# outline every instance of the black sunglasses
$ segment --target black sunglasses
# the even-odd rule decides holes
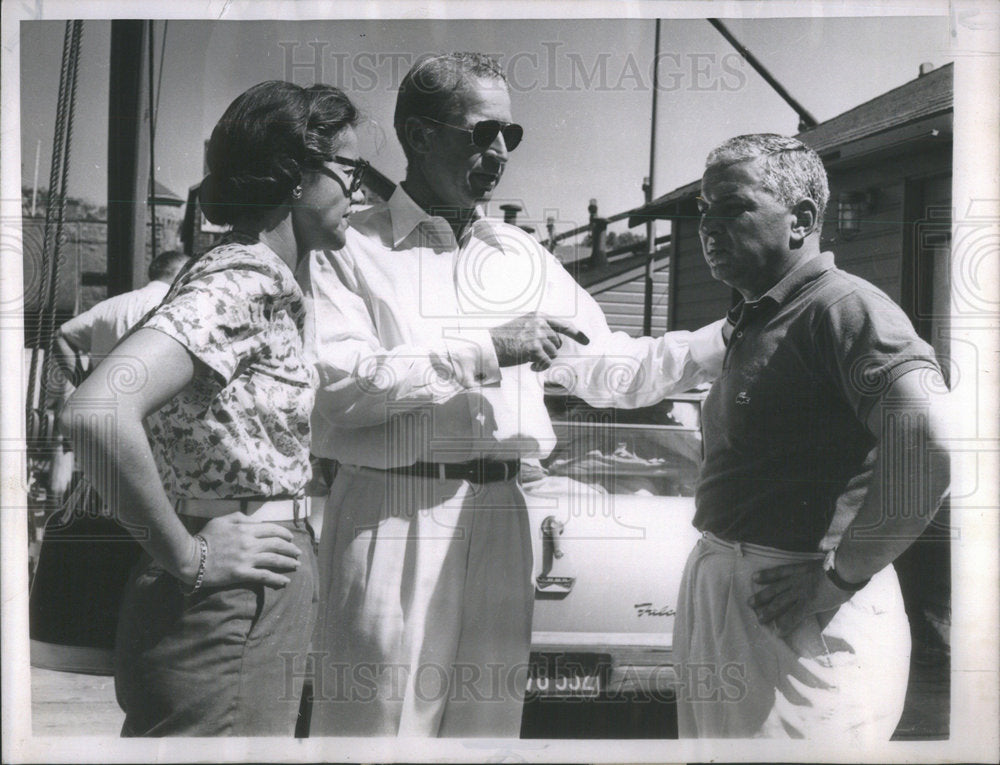
[[[479,148],[484,150],[490,147],[496,139],[498,134],[502,134],[508,151],[512,151],[517,148],[523,138],[524,130],[521,125],[514,123],[504,123],[497,120],[486,120],[480,121],[470,128],[445,123],[430,117],[422,117],[432,122],[471,134],[472,143]]]
[[[333,161],[351,168],[349,184],[345,185],[342,178],[336,173],[325,166],[321,166],[318,170],[323,174],[328,176],[339,182],[344,190],[346,196],[350,196],[361,189],[366,172],[370,165],[368,162],[360,158],[356,159],[344,157],[338,155],[333,157]]]

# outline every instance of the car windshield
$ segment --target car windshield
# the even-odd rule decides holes
[[[566,489],[578,494],[594,492],[600,494],[693,497],[702,455],[700,423],[700,395],[692,394],[665,400],[654,406],[635,410],[593,408],[578,399],[561,395],[546,395],[546,402],[558,441],[554,450],[540,465],[541,474],[534,477],[547,483],[566,482]]]

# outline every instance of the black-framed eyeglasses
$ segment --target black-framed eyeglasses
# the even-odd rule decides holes
[[[481,120],[471,127],[458,126],[443,122],[430,117],[423,118],[440,125],[464,132],[471,133],[471,140],[474,145],[484,150],[490,147],[496,139],[498,133],[503,135],[505,146],[508,151],[514,151],[523,139],[524,130],[521,125],[514,123],[506,123],[496,120]]]
[[[351,196],[361,189],[366,172],[370,165],[366,160],[359,158],[350,158],[337,155],[333,157],[333,161],[337,163],[351,168],[349,175],[349,183],[345,184],[343,180],[339,175],[329,168],[322,166],[319,169],[320,172],[338,181],[344,190],[346,196]]]

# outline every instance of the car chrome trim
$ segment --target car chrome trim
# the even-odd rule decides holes
[[[623,646],[650,647],[662,650],[670,650],[672,646],[672,632],[660,633],[612,632],[607,633],[597,632],[587,632],[537,631],[532,633],[532,651],[538,645],[564,646],[568,645],[581,646]]]

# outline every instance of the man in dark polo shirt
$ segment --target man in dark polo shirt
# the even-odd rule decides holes
[[[733,327],[722,372],[704,404],[705,453],[694,524],[704,533],[684,568],[674,633],[674,650],[681,687],[678,704],[680,737],[827,737],[846,743],[889,739],[901,715],[908,675],[910,635],[893,561],[927,526],[948,488],[948,456],[942,445],[946,389],[931,347],[919,339],[902,310],[872,284],[835,268],[833,254],[820,251],[819,240],[829,187],[820,157],[796,139],[764,134],[734,137],[709,154],[702,182],[700,237],[712,275],[740,292],[744,299],[729,314]]]

